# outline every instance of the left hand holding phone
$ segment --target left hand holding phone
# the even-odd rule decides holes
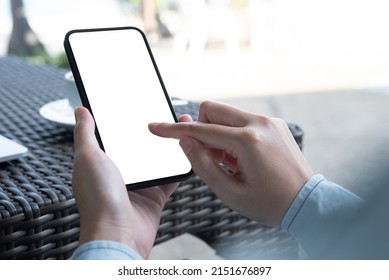
[[[153,246],[161,217],[162,211],[169,197],[177,187],[177,183],[163,186],[159,186],[127,192],[125,184],[117,167],[100,148],[95,136],[95,123],[88,110],[82,106],[75,109],[76,123],[74,134],[74,145],[75,151],[73,171],[73,189],[79,211],[81,228],[80,235],[80,244],[95,240],[111,240],[127,245],[139,253],[143,258],[147,258]],[[190,122],[191,118],[186,115],[179,118],[180,122]]]

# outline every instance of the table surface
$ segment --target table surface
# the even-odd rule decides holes
[[[0,134],[24,145],[29,149],[28,155],[21,159],[0,163],[0,258],[11,258],[20,254],[22,258],[29,258],[37,254],[43,257],[45,252],[52,250],[58,246],[59,239],[69,251],[77,247],[78,217],[71,188],[71,177],[73,154],[72,141],[72,133],[69,129],[55,125],[40,116],[39,108],[47,103],[64,97],[63,71],[48,67],[44,67],[28,63],[23,60],[5,57],[0,59]],[[66,226],[56,225],[46,225],[58,221],[63,222],[59,217],[67,218]]]
[[[63,77],[66,71],[48,66],[36,65],[16,58],[4,57],[0,59],[0,134],[24,145],[30,150],[26,157],[8,162],[0,163],[0,259],[16,258],[27,259],[67,258],[77,245],[79,226],[79,219],[71,187],[71,177],[73,157],[73,145],[72,130],[49,121],[39,115],[39,108],[48,103],[65,97],[66,82]],[[282,247],[282,257],[295,258],[296,244],[289,236],[276,229],[260,226],[225,207],[201,180],[195,177],[183,183],[172,197],[164,211],[157,239],[157,243],[167,240],[184,232],[190,232],[210,242],[217,240],[214,245],[222,248],[234,258],[240,258],[239,252],[252,246],[248,239],[259,241],[264,250],[274,252],[274,247],[268,245],[277,243],[278,252]],[[198,108],[197,103],[191,103],[187,106],[178,107],[179,113],[191,113]],[[225,247],[226,243],[233,245]],[[272,254],[264,256],[271,258]]]

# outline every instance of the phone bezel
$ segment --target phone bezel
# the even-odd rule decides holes
[[[122,30],[133,30],[140,33],[142,37],[153,65],[166,100],[175,122],[179,122],[174,110],[174,109],[157,65],[146,36],[143,31],[136,27],[130,26],[126,26],[124,27],[94,28],[82,29],[75,29],[66,33],[64,43],[65,52],[69,61],[69,65],[73,73],[74,78],[79,94],[82,105],[88,109],[94,118],[93,110],[89,102],[87,94],[85,90],[81,75],[78,68],[76,60],[73,53],[70,41],[70,36],[76,33],[99,32],[106,32]],[[127,189],[130,190],[167,184],[182,181],[193,175],[193,171],[191,168],[188,173],[174,175],[172,176],[133,183],[126,184]],[[101,149],[105,152],[104,146],[98,128],[97,122],[95,125],[95,134]]]

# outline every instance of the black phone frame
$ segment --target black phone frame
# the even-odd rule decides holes
[[[90,104],[83,84],[81,75],[78,68],[76,60],[74,56],[69,38],[72,34],[76,33],[97,32],[106,32],[122,30],[135,30],[141,34],[146,47],[157,75],[168,105],[169,107],[175,122],[179,122],[175,112],[161,75],[156,63],[146,36],[142,30],[136,27],[130,26],[124,26],[122,27],[94,28],[82,29],[74,29],[66,33],[64,41],[64,47],[69,63],[79,94],[83,106],[86,107],[94,118],[93,111]],[[126,184],[127,189],[131,190],[169,184],[182,181],[191,177],[194,173],[192,169],[187,173],[157,179],[153,179],[135,183]],[[105,152],[104,146],[98,129],[98,125],[95,122],[95,135],[101,149]]]

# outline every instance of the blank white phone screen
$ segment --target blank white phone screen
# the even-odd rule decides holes
[[[133,29],[73,33],[69,36],[69,41],[97,126],[105,151],[118,167],[126,184],[130,184],[185,174],[191,171],[190,164],[180,147],[177,140],[160,138],[152,134],[148,129],[148,123],[153,122],[174,122],[174,120],[155,69],[141,33]]]

